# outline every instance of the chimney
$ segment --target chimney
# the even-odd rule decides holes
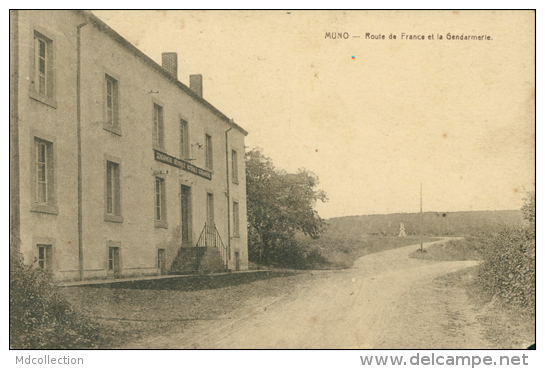
[[[198,74],[196,75],[190,75],[190,89],[201,97],[203,97],[203,92],[202,75]]]
[[[177,73],[178,71],[178,66],[177,53],[175,52],[165,52],[163,53],[162,54],[162,66],[165,70],[169,72],[170,75],[177,79],[178,79]]]

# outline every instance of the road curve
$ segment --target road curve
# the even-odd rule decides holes
[[[437,301],[424,301],[419,297],[429,296],[427,289],[434,289],[433,279],[441,275],[476,265],[474,261],[433,262],[408,257],[420,245],[413,245],[364,256],[357,260],[351,269],[340,271],[314,272],[316,282],[302,286],[288,297],[274,302],[258,311],[228,324],[193,341],[187,348],[225,349],[230,348],[259,349],[335,349],[358,348],[408,348],[389,346],[394,345],[410,346],[415,345],[429,346],[416,348],[438,348],[438,343],[409,337],[420,334],[431,336],[428,331],[434,329],[434,322],[428,322],[425,316],[418,316],[425,310],[426,305],[433,305]],[[463,346],[479,345],[479,337],[467,341],[468,334],[463,332],[464,341],[452,344]],[[442,330],[449,322],[443,320],[435,323],[437,330]],[[413,328],[417,320],[422,320],[414,332],[403,332],[404,328]],[[443,243],[449,239],[444,239],[436,242]]]
[[[414,245],[367,255],[357,260],[351,269],[331,271],[313,271],[311,280],[297,286],[294,291],[279,298],[264,297],[251,306],[209,322],[196,325],[187,329],[169,334],[150,337],[127,345],[122,348],[197,349],[385,349],[408,348],[416,349],[467,348],[490,348],[482,334],[482,328],[462,289],[449,286],[437,286],[435,278],[458,270],[477,265],[477,261],[433,261],[409,258],[409,254],[421,246]],[[446,243],[449,239],[445,238],[433,243]]]

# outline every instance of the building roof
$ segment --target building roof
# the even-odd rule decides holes
[[[246,135],[249,133],[203,98],[194,92],[187,86],[174,77],[160,65],[154,61],[149,57],[133,45],[90,11],[86,10],[75,10],[85,17],[98,29],[106,34],[111,38],[118,43],[128,51],[132,53],[144,63],[162,75],[168,80],[173,83],[199,103],[203,105],[222,120],[232,125],[232,127]]]

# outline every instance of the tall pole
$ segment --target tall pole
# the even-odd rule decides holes
[[[420,247],[421,253],[423,250],[423,222],[422,203],[422,184],[421,182],[420,189],[420,233],[421,249]]]

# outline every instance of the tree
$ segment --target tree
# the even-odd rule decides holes
[[[318,201],[328,201],[325,192],[316,188],[319,183],[318,178],[315,174],[305,169],[300,169],[295,173],[289,173],[275,169],[271,159],[264,156],[261,149],[254,149],[246,153],[246,171],[248,214],[249,256],[251,261],[270,264],[291,265],[297,264],[296,260],[303,258],[305,252],[296,241],[295,235],[298,231],[313,238],[318,238],[323,231],[324,223],[314,208]]]

